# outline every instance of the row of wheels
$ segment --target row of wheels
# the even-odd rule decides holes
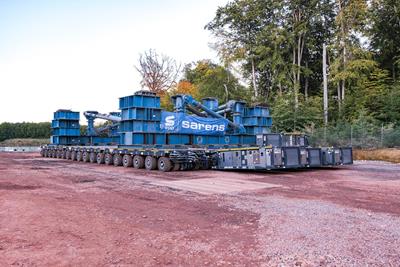
[[[181,170],[180,164],[176,163],[175,164],[167,157],[161,157],[147,156],[123,154],[115,154],[104,152],[99,152],[99,153],[87,151],[74,150],[50,149],[43,148],[41,151],[41,155],[44,157],[59,158],[85,162],[109,165],[128,167],[133,167],[137,169],[141,169],[144,168],[148,170],[155,170],[157,169],[164,172]]]

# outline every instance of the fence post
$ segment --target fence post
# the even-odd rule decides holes
[[[383,142],[384,128],[383,123],[382,122],[381,128],[381,132],[380,145],[381,149],[383,146]]]

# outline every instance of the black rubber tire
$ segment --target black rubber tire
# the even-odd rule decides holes
[[[41,157],[44,157],[44,149],[41,149],[40,152]]]
[[[145,168],[148,170],[155,170],[157,167],[157,159],[154,157],[150,156],[146,156],[145,161]]]
[[[132,167],[133,165],[133,160],[131,155],[124,155],[122,159],[122,163],[124,167]]]
[[[91,152],[89,155],[89,162],[92,163],[96,163],[97,161],[97,156],[95,152]]]
[[[122,158],[121,154],[114,154],[113,159],[113,165],[116,166],[122,166]]]
[[[76,160],[79,161],[77,162],[82,161],[82,153],[83,155],[82,151],[78,151],[77,153]]]
[[[71,160],[76,161],[77,159],[77,152],[76,151],[72,151],[71,154]]]
[[[96,157],[96,160],[97,164],[104,164],[105,162],[105,154],[103,153],[98,153]]]
[[[167,157],[160,157],[158,160],[158,170],[162,171],[163,172],[167,172],[171,171],[172,167],[172,163],[170,159]]]
[[[109,153],[106,153],[104,159],[104,163],[107,165],[112,165],[113,163],[113,155]]]
[[[199,170],[201,165],[199,162],[195,162],[193,168],[195,170]]]
[[[145,167],[145,162],[144,157],[139,155],[135,155],[133,158],[133,167],[137,169],[141,169]]]
[[[195,163],[185,163],[187,164],[183,164],[181,168],[182,171],[187,171],[194,170],[195,168]]]
[[[179,163],[175,163],[173,166],[172,171],[179,171],[181,169],[181,165]]]
[[[85,151],[82,153],[82,161],[87,163],[87,161],[88,163],[90,158],[89,157],[89,152]]]
[[[71,152],[72,151],[68,150],[66,152],[66,159],[71,160]]]

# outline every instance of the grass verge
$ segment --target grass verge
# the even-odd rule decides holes
[[[353,156],[355,160],[379,160],[391,162],[396,163],[400,163],[400,149],[390,148],[386,148],[384,149],[374,149],[370,150],[354,149],[353,152]]]
[[[0,143],[0,147],[13,146],[17,147],[24,146],[39,146],[50,143],[49,142],[49,139],[36,139],[25,138],[21,139],[8,139],[1,142]]]

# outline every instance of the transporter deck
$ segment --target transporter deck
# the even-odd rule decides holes
[[[213,169],[217,170],[238,169],[270,170],[277,169],[293,169],[345,165],[353,163],[351,148],[323,148],[301,147],[274,147],[270,146],[260,147],[218,148],[195,148],[188,146],[173,147],[121,148],[113,146],[104,146],[100,147],[94,146],[54,146],[50,145],[42,147],[41,154],[44,157],[49,157],[93,163],[138,168],[136,169],[144,168],[148,170],[159,170],[165,172],[171,171],[201,169]]]

